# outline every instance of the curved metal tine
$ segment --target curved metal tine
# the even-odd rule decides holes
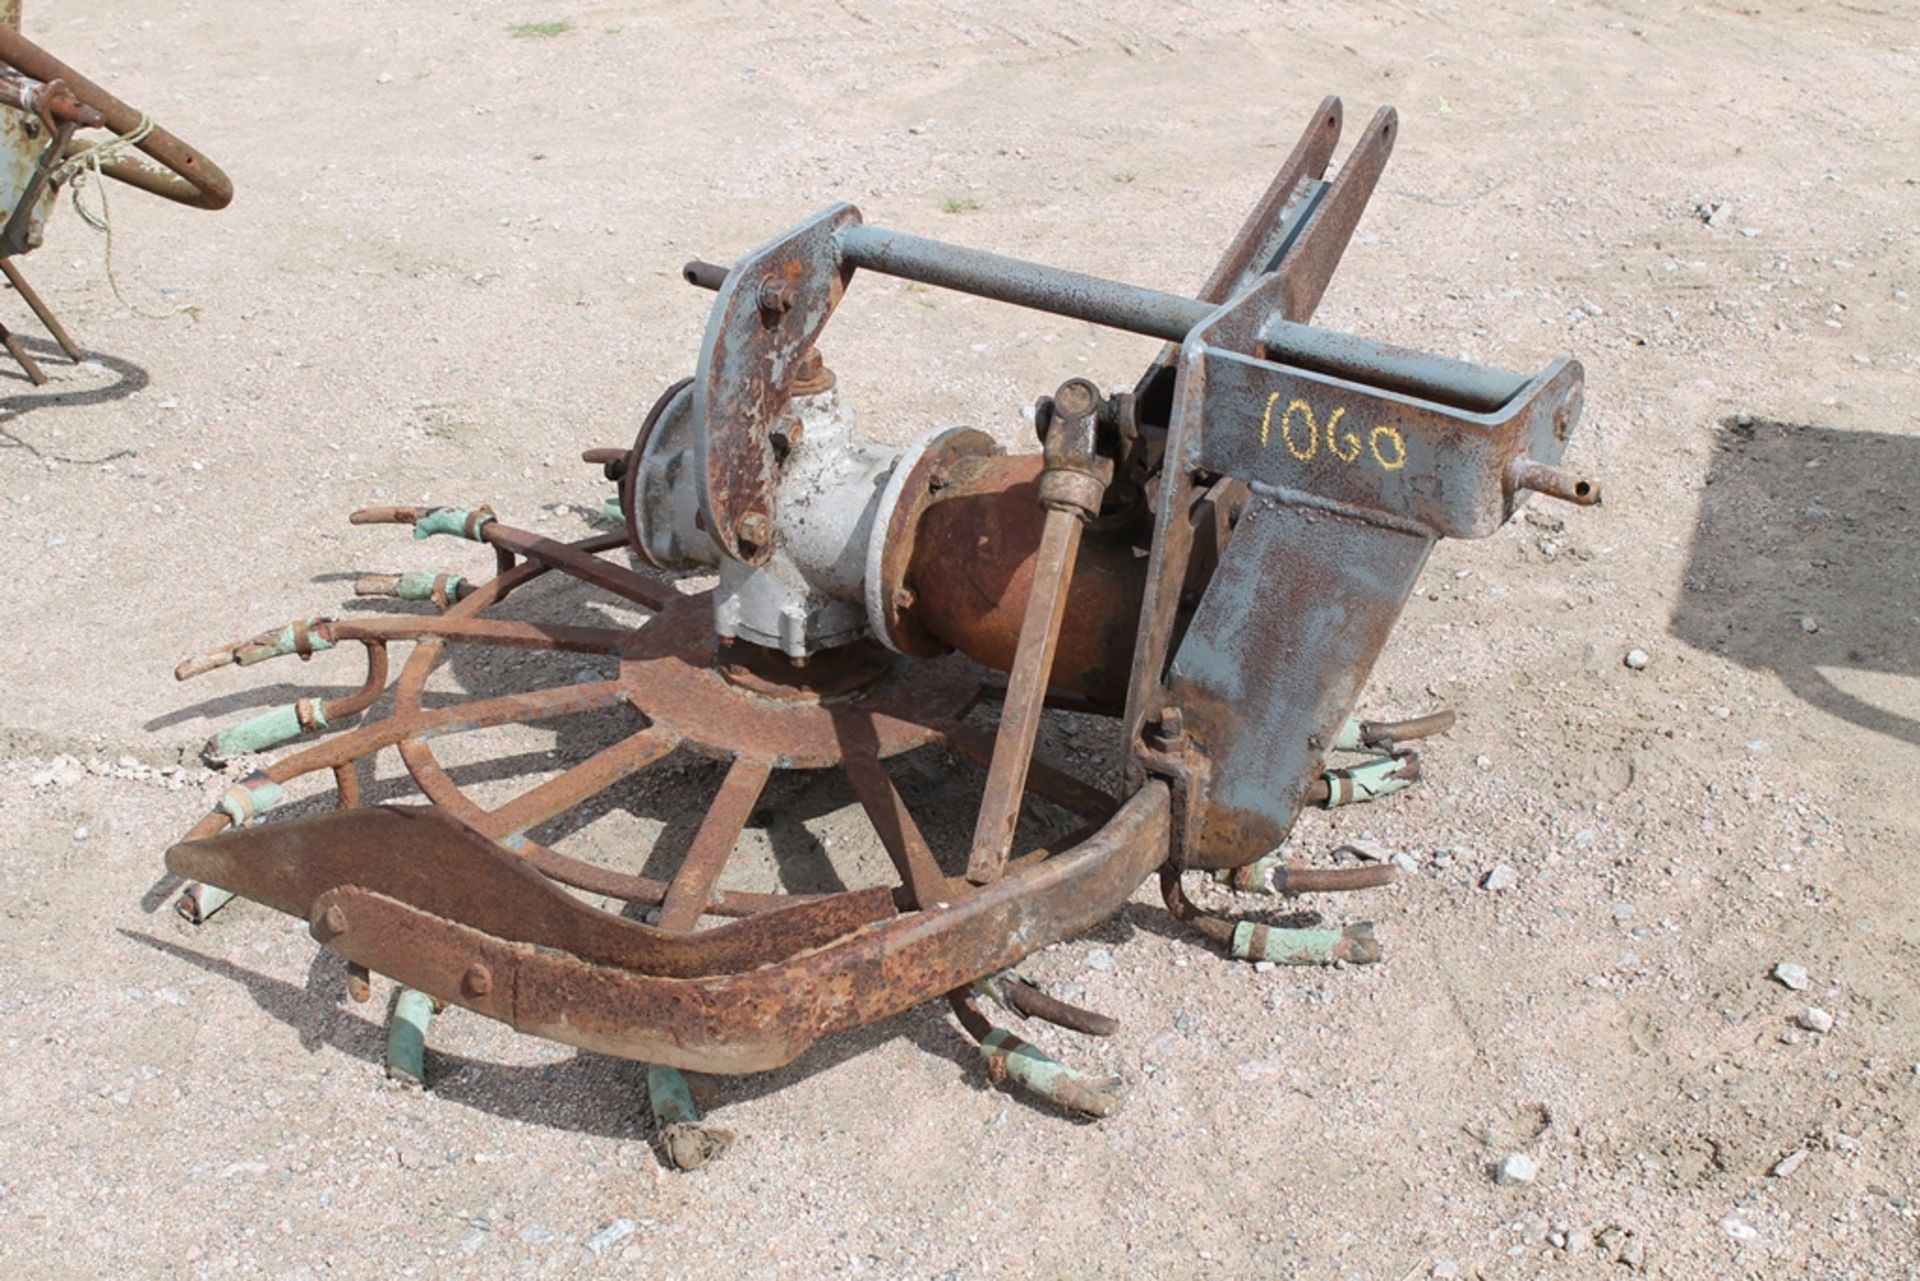
[[[770,776],[772,766],[765,760],[740,756],[731,763],[715,797],[665,895],[660,911],[659,928],[676,932],[692,931],[708,907],[714,886],[732,854]]]
[[[677,737],[655,726],[638,730],[494,810],[473,825],[484,835],[498,842],[522,834],[665,757],[679,745]]]
[[[927,842],[878,756],[868,751],[844,755],[842,766],[870,822],[899,873],[915,907],[923,909],[953,897],[948,878],[941,871]]]

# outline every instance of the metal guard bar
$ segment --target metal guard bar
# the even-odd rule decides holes
[[[789,1063],[822,1036],[885,1018],[1015,964],[1028,954],[1105,921],[1167,857],[1169,797],[1165,784],[1153,779],[1136,792],[1093,837],[1072,849],[1019,870],[957,901],[866,925],[822,946],[731,973],[677,978],[588,960],[524,940],[487,933],[408,904],[405,866],[361,875],[321,894],[307,910],[312,933],[333,952],[444,1002],[458,1004],[526,1032],[601,1053],[689,1070],[733,1074],[771,1070]],[[200,874],[240,837],[225,835],[174,846],[168,866],[183,875]],[[570,900],[571,910],[597,929],[680,939]],[[247,896],[251,879],[244,859],[224,868],[235,892]],[[304,819],[259,830],[298,826]]]

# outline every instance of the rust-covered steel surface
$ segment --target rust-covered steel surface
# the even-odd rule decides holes
[[[223,209],[233,198],[233,185],[223,170],[207,156],[156,123],[135,146],[165,169],[157,169],[130,158],[112,159],[100,166],[105,175],[177,202],[211,210]],[[99,124],[117,135],[133,134],[142,123],[144,114],[76,71],[16,31],[0,25],[0,62],[30,80],[63,86],[64,96],[96,111]],[[80,156],[93,144],[78,139],[68,144],[63,159]]]
[[[866,226],[852,205],[833,205],[727,267],[694,260],[684,278],[717,294],[692,377],[667,389],[627,449],[587,450],[616,487],[624,531],[566,544],[503,523],[489,508],[370,508],[352,519],[469,541],[495,558],[490,581],[428,571],[364,577],[364,592],[432,603],[434,614],[304,618],[181,664],[180,677],[358,645],[367,677],[346,696],[303,700],[216,735],[216,755],[301,744],[235,785],[167,859],[189,885],[182,910],[200,920],[231,891],[296,916],[351,966],[554,1040],[667,1068],[746,1073],[784,1065],[820,1038],[945,995],[990,1073],[1071,1110],[1106,1116],[1119,1096],[991,1021],[978,1001],[1094,1036],[1115,1026],[1003,973],[1033,951],[1102,921],[1155,873],[1173,916],[1237,958],[1288,964],[1370,963],[1382,953],[1370,924],[1298,930],[1211,914],[1186,896],[1183,873],[1212,868],[1234,893],[1343,894],[1386,883],[1390,869],[1278,861],[1301,811],[1389,797],[1421,777],[1414,741],[1452,726],[1450,712],[1387,724],[1356,714],[1358,697],[1437,538],[1489,535],[1533,493],[1590,504],[1598,487],[1560,464],[1581,408],[1581,366],[1561,359],[1533,377],[1437,358],[1310,324],[1397,139],[1392,109],[1375,114],[1329,180],[1343,110],[1327,98],[1194,298]],[[1110,389],[1073,377],[1036,407],[1039,452],[1007,454],[982,431],[944,427],[893,453],[855,435],[817,343],[862,268],[1169,340],[1145,372]],[[828,894],[753,893],[728,887],[729,864],[775,773],[838,770],[887,855],[892,877]],[[666,880],[585,861],[539,840],[553,820],[683,748],[725,763],[705,818]],[[435,753],[442,737],[573,716],[613,721],[609,745],[485,806],[463,791]],[[618,660],[615,676],[449,702],[424,697],[430,675],[459,646],[600,653]],[[887,762],[926,748],[985,769],[968,848],[931,840]],[[1059,707],[1106,716],[1123,770],[1117,797],[1043,758],[1039,726]],[[551,573],[642,611],[645,621],[529,621],[501,608],[514,592]],[[362,806],[361,771],[395,751],[427,805]],[[284,788],[308,776],[332,779],[337,812],[274,821]],[[1038,801],[1078,822],[1070,835],[1029,848],[1014,843],[1021,813]],[[749,607],[792,627],[793,648],[721,626],[721,611]],[[718,570],[712,592],[683,592],[665,573]],[[389,653],[406,648],[386,713],[357,721],[388,691]],[[826,616],[853,620],[851,635],[808,630]]]

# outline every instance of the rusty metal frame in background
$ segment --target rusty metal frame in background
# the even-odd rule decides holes
[[[6,164],[5,181],[16,192],[12,207],[0,215],[0,271],[72,362],[78,363],[85,354],[13,260],[40,246],[44,221],[67,174],[89,161],[89,153],[106,145],[75,137],[77,129],[104,129],[125,139],[162,168],[112,150],[93,162],[100,174],[189,207],[218,211],[232,202],[232,181],[211,159],[101,86],[65,64],[18,32],[19,4],[0,11],[0,163]],[[11,332],[0,325],[0,341],[37,386],[48,381],[36,361]]]

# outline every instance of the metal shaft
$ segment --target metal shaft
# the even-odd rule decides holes
[[[1521,374],[1441,357],[1386,343],[1274,317],[1259,335],[1271,361],[1341,378],[1376,389],[1397,392],[1469,412],[1491,412],[1505,406],[1525,389],[1530,380]]]
[[[837,239],[842,261],[856,267],[1149,336],[1177,342],[1217,308],[1194,299],[863,224],[843,228]]]

